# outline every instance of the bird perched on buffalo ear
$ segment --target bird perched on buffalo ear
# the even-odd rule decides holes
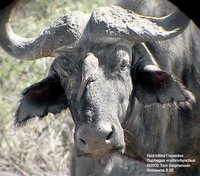
[[[87,55],[84,61],[83,60],[82,71],[82,78],[81,83],[77,96],[77,102],[79,102],[87,85],[90,80],[91,82],[93,78],[94,80],[94,75],[96,74],[98,70],[99,64],[98,58],[92,53],[87,53]]]

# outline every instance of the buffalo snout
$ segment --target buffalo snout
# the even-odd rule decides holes
[[[83,156],[102,155],[106,153],[111,153],[115,151],[118,151],[123,153],[125,149],[125,145],[124,138],[123,130],[118,130],[117,126],[113,124],[106,122],[105,123],[99,124],[98,125],[94,124],[83,124],[79,126],[75,133],[75,144],[77,151],[77,155],[79,156]]]

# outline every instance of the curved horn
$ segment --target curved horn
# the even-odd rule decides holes
[[[13,32],[9,24],[9,20],[10,14],[17,1],[14,2],[4,9],[5,10],[0,11],[0,46],[9,54],[18,59],[23,60],[31,60],[40,58],[45,57],[54,57],[57,49],[64,46],[68,45],[73,44],[80,38],[84,30],[86,24],[85,19],[85,14],[80,12],[73,12],[69,15],[63,16],[58,19],[49,27],[44,30],[38,37],[34,38],[24,38],[17,35]]]
[[[143,42],[155,40],[165,40],[176,36],[182,32],[188,25],[190,20],[179,10],[167,16],[158,18],[159,17],[148,17],[137,14],[129,10],[124,9],[118,6],[111,6],[109,7],[100,8],[94,11],[90,19],[90,29],[92,33],[92,39],[96,40],[96,42],[104,40],[108,42],[108,38],[115,40],[120,38],[135,42]]]

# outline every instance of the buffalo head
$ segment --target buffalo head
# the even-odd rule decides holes
[[[15,117],[15,123],[20,126],[26,123],[27,120],[37,116],[41,118],[50,113],[55,114],[66,108],[70,108],[75,125],[75,133],[74,138],[78,155],[99,156],[116,151],[124,152],[126,143],[122,126],[123,122],[128,118],[129,114],[134,108],[134,102],[138,100],[145,105],[149,105],[153,103],[166,103],[173,102],[181,105],[186,104],[191,101],[192,96],[171,74],[161,69],[143,42],[159,40],[166,40],[179,34],[187,27],[189,20],[179,11],[165,17],[157,18],[142,16],[138,15],[131,11],[115,6],[104,7],[96,9],[92,14],[86,14],[79,12],[73,12],[65,16],[62,16],[36,38],[32,39],[28,39],[17,36],[10,27],[8,22],[10,14],[14,4],[12,4],[0,12],[0,46],[7,52],[14,57],[23,60],[37,59],[48,56],[56,58],[51,66],[48,77],[24,90],[22,94],[22,98]]]

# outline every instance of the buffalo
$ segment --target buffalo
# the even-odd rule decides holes
[[[15,125],[20,126],[25,125],[27,121],[37,116],[42,118],[49,113],[56,114],[69,107],[75,125],[74,140],[75,151],[72,171],[73,175],[84,175],[81,169],[95,166],[96,170],[90,175],[117,175],[118,164],[127,162],[132,168],[137,167],[143,170],[142,174],[133,169],[130,174],[142,175],[149,174],[144,171],[148,154],[183,154],[185,158],[194,158],[195,162],[188,168],[177,168],[172,174],[184,176],[188,175],[195,176],[199,175],[200,155],[200,141],[199,122],[200,112],[199,108],[200,103],[199,58],[200,37],[199,30],[184,14],[166,1],[147,0],[149,1],[136,0],[130,3],[123,1],[117,6],[99,7],[90,14],[86,14],[82,12],[75,12],[62,16],[42,32],[38,37],[31,39],[21,37],[14,33],[9,24],[10,14],[17,1],[0,11],[0,46],[10,55],[21,60],[32,60],[44,57],[56,57],[51,66],[47,77],[39,82],[30,86],[23,91],[21,100],[15,116]],[[121,174],[129,175],[126,171]],[[152,17],[159,15],[163,17]]]
[[[186,0],[168,0],[174,4],[190,18],[194,21],[196,25],[200,28],[200,19],[198,18],[199,14],[199,11],[193,9],[195,9],[195,6],[196,8],[198,4],[197,3],[199,2],[195,1],[191,1],[193,2],[188,5],[188,1]]]

